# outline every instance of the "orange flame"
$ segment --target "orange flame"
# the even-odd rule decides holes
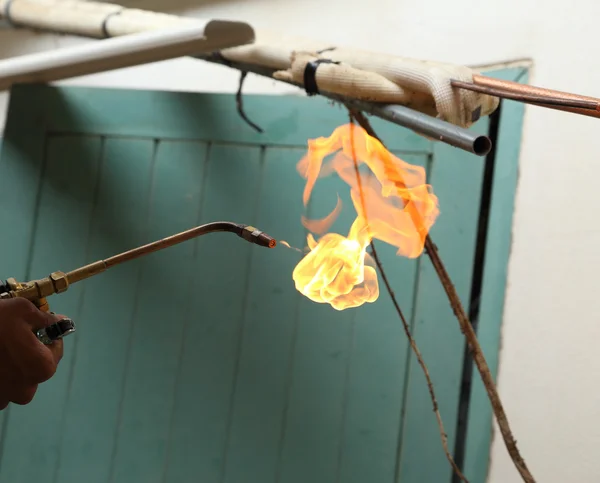
[[[366,250],[372,239],[377,239],[397,247],[397,255],[415,258],[422,254],[425,238],[439,214],[438,200],[427,183],[424,168],[408,164],[392,154],[376,139],[368,135],[364,129],[352,123],[337,128],[329,138],[320,138],[308,141],[308,152],[296,167],[306,181],[302,202],[307,205],[317,179],[335,173],[349,185],[351,197],[357,216],[350,229],[347,237],[333,233],[326,233],[317,242],[311,233],[306,240],[310,251],[296,266],[292,275],[297,290],[315,302],[328,303],[338,311],[376,301],[379,294],[377,275],[372,261]],[[338,196],[338,202],[331,214],[321,220],[302,219],[303,225],[310,231],[321,235],[329,229],[343,208]],[[363,163],[368,169],[367,173],[359,169]],[[329,161],[325,161],[326,156],[336,153]]]

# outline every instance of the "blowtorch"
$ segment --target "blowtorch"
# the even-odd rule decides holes
[[[81,267],[66,273],[60,271],[54,272],[44,278],[27,282],[19,282],[12,278],[8,278],[5,283],[0,280],[0,300],[18,297],[24,298],[32,302],[41,310],[45,312],[49,311],[47,299],[50,295],[63,293],[74,283],[81,281],[101,273],[114,266],[204,235],[217,232],[228,232],[236,234],[245,240],[263,247],[272,248],[276,247],[276,240],[253,226],[228,222],[211,222],[154,242]],[[50,326],[33,331],[42,344],[48,345],[76,331],[76,326],[72,319],[65,318]]]

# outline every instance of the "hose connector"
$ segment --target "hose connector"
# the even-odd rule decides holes
[[[276,240],[272,237],[252,226],[248,225],[240,225],[242,229],[239,235],[245,240],[263,247],[270,248],[274,248],[277,244]]]

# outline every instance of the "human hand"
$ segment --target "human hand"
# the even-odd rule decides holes
[[[23,298],[13,298],[5,300],[0,300],[0,410],[5,409],[10,402],[21,405],[25,405],[31,402],[37,390],[39,384],[48,380],[55,374],[57,366],[63,355],[63,341],[59,340],[48,346],[41,343],[37,338],[33,331],[52,325],[62,318],[41,311],[29,301]]]

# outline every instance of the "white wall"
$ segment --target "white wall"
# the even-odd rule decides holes
[[[600,203],[600,121],[531,107],[527,112],[520,175],[501,356],[500,391],[520,447],[539,483],[600,483],[600,359],[597,348],[600,341],[600,297],[594,271],[600,269],[600,222],[594,217]],[[258,0],[212,1],[195,0],[196,7],[186,12],[193,15],[240,19],[302,35],[310,35],[338,43],[411,56],[466,64],[487,63],[530,56],[535,61],[532,82],[553,88],[600,96],[600,61],[596,61],[598,21],[600,10],[599,0],[581,0],[569,3],[552,0],[423,0],[409,2],[405,0]],[[151,66],[84,78],[70,83],[145,88],[233,92],[237,86],[237,74],[227,69],[188,60],[177,60]],[[0,58],[65,45],[74,39],[22,32],[4,31],[0,33]],[[520,481],[507,456],[500,438],[494,439],[490,483],[508,483]],[[282,92],[287,89],[270,80],[249,78],[247,92]],[[159,1],[129,1],[128,5],[157,10]],[[166,0],[162,3],[184,13],[186,0]]]

